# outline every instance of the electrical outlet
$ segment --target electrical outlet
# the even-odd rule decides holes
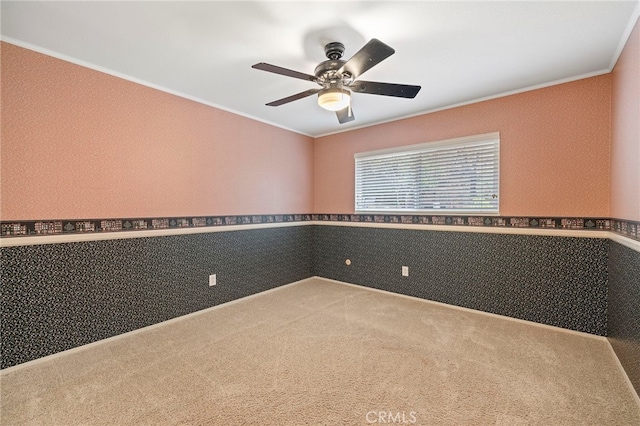
[[[209,275],[209,286],[215,286],[217,284],[216,279],[216,274],[211,274],[213,275]]]
[[[409,275],[409,267],[407,266],[402,266],[402,276],[408,277]]]

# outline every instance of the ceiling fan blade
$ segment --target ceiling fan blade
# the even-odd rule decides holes
[[[351,105],[350,105],[345,108],[341,110],[336,111],[336,115],[340,124],[343,124],[354,120],[355,118]]]
[[[318,78],[314,76],[285,68],[265,63],[258,63],[252,66],[252,68],[286,76],[300,79],[314,82],[318,82]]]
[[[355,79],[362,74],[388,57],[395,53],[394,49],[380,41],[374,38],[372,39],[366,44],[343,65],[339,71],[341,72],[348,71],[353,77]]]
[[[313,95],[320,91],[320,89],[311,89],[306,91],[277,100],[266,104],[268,106],[278,106],[297,100]]]
[[[421,86],[377,82],[363,81],[356,81],[349,85],[350,89],[357,93],[364,93],[389,96],[407,98],[414,98],[420,90]]]

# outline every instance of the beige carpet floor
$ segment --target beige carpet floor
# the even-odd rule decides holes
[[[347,425],[392,424],[451,425],[640,425],[640,409],[605,339],[314,278],[192,315],[35,362],[4,370],[0,375],[1,425],[187,425]]]

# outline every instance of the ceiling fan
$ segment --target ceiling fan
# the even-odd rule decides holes
[[[344,44],[337,42],[332,42],[325,45],[324,50],[328,60],[322,62],[316,67],[313,75],[303,73],[262,62],[251,66],[253,68],[317,83],[321,88],[308,90],[265,104],[269,106],[278,106],[313,95],[318,93],[318,104],[327,110],[335,111],[340,124],[346,123],[355,119],[351,105],[351,92],[372,94],[406,98],[414,98],[421,88],[420,86],[356,80],[362,74],[393,54],[396,50],[374,38],[367,43],[347,61],[341,59],[345,49]]]

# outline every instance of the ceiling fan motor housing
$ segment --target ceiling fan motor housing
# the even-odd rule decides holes
[[[338,72],[346,62],[346,61],[340,59],[343,55],[345,48],[343,44],[339,42],[332,42],[325,45],[325,53],[328,59],[327,61],[322,62],[315,68],[314,73],[321,81],[327,87],[342,83],[346,83],[350,76],[347,72],[340,73]]]
[[[314,73],[316,77],[330,81],[332,77],[336,77],[341,80],[342,75],[338,76],[337,72],[346,62],[342,60],[328,60],[323,62],[322,62],[315,68]]]

